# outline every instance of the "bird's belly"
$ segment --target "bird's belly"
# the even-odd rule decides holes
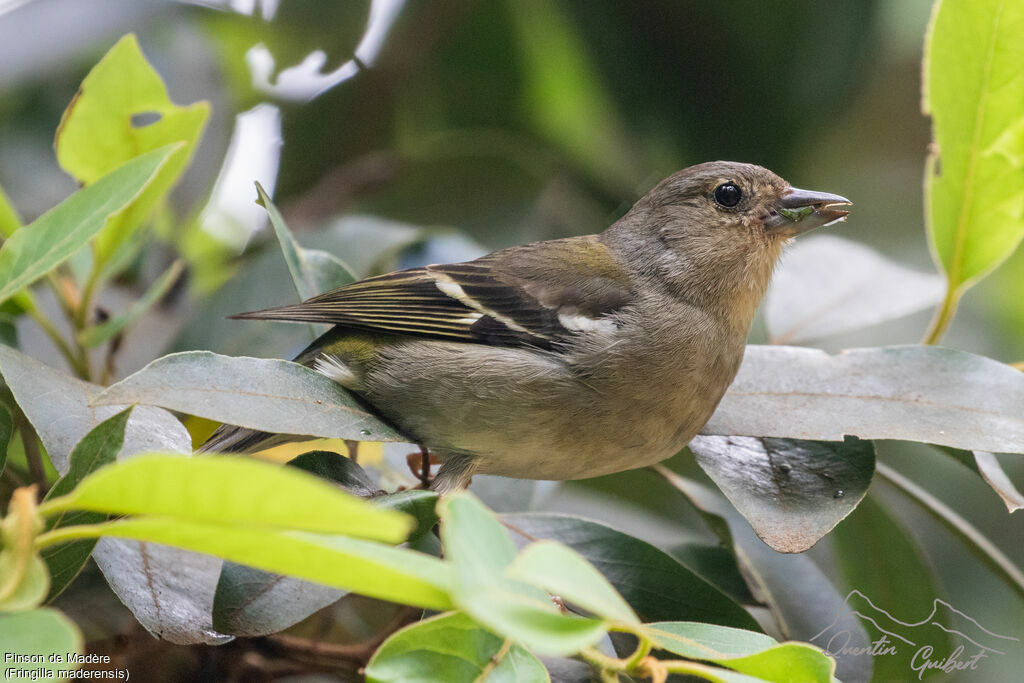
[[[434,345],[430,364],[417,364],[417,379],[397,387],[375,382],[370,376],[367,398],[403,430],[440,457],[472,457],[477,472],[517,478],[566,480],[587,478],[650,465],[669,457],[685,446],[709,418],[726,387],[719,382],[709,385],[704,368],[690,368],[676,372],[645,372],[645,368],[628,368],[604,376],[581,378],[560,361],[512,349],[474,348],[470,359],[466,347],[457,348],[459,365],[445,363]],[[381,374],[394,377],[394,367]]]

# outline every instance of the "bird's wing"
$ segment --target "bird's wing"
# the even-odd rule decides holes
[[[356,329],[507,346],[532,345],[546,349],[578,332],[615,324],[608,317],[633,299],[629,276],[618,266],[605,246],[594,237],[580,237],[531,244],[504,250],[464,263],[426,266],[365,279],[293,305],[240,314],[234,318],[335,324]]]

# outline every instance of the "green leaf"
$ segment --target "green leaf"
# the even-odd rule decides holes
[[[509,642],[481,628],[463,613],[446,613],[408,626],[391,635],[376,651],[366,668],[365,675],[370,683],[429,683],[443,680],[447,683],[474,683],[478,681],[490,683],[542,683],[550,680],[544,665],[522,646]]]
[[[150,287],[143,296],[130,307],[127,311],[100,324],[86,328],[78,335],[79,342],[86,347],[92,348],[102,344],[119,333],[142,317],[146,312],[166,294],[178,279],[182,271],[182,261],[175,261]]]
[[[133,157],[176,142],[173,152],[151,182],[127,211],[116,219],[99,235],[96,245],[96,257],[99,264],[105,264],[148,217],[185,170],[208,117],[209,107],[205,101],[185,107],[176,106],[170,100],[162,80],[145,58],[134,35],[130,34],[122,38],[88,74],[64,114],[56,136],[57,159],[63,169],[87,186]],[[137,119],[141,116],[158,119],[145,125]]]
[[[89,401],[101,392],[101,387],[68,376],[8,346],[0,345],[0,372],[19,406],[38,434],[54,467],[62,475],[68,471],[70,453],[86,434],[104,420],[124,410],[126,406],[92,407]],[[191,452],[191,437],[180,422],[167,411],[149,406],[134,408],[127,425],[122,456],[152,450]]]
[[[562,544],[550,541],[539,541],[528,546],[521,552],[507,573],[510,577],[543,589],[566,600],[600,617],[628,624],[639,625],[639,620],[631,608],[609,583],[602,574],[577,553]]]
[[[446,556],[455,566],[463,583],[484,584],[497,580],[514,561],[516,549],[506,530],[493,513],[486,509],[474,495],[461,491],[440,499],[439,512],[442,521],[441,536]],[[544,594],[539,591],[532,591],[535,596]]]
[[[806,641],[824,647],[829,641],[823,637],[845,607],[845,598],[806,554],[779,554],[761,541],[742,517],[722,496],[705,485],[679,475],[663,466],[656,466],[656,470],[681,492],[716,530],[726,520],[729,527],[728,537],[741,564],[741,568],[753,595],[768,608],[778,630],[784,638]],[[871,680],[873,662],[871,657],[844,656],[837,659],[837,676],[842,680]],[[843,623],[846,634],[845,645],[852,650],[869,650],[872,644],[858,619]]]
[[[515,558],[515,546],[497,518],[470,493],[463,491],[444,496],[439,504],[441,521],[441,537],[445,555],[453,565],[456,580],[453,598],[457,606],[479,623],[498,634],[511,638],[540,653],[554,655],[568,655],[594,644],[606,633],[607,627],[603,621],[576,617],[560,613],[545,592],[509,577],[507,573]]]
[[[759,679],[776,683],[831,683],[836,663],[817,648],[801,643],[778,643],[773,639],[757,633],[693,622],[665,622],[646,625],[644,631],[659,647],[687,658],[713,662]]]
[[[831,442],[745,437],[697,436],[688,444],[698,463],[751,525],[762,540],[778,552],[793,553],[806,551],[851,513],[866,493],[874,472],[875,452],[872,442],[849,437],[843,442]]]
[[[339,280],[333,287],[352,282],[356,279],[347,266],[338,259],[325,252],[318,252],[313,256],[297,243],[279,211],[258,181],[256,187],[258,195],[257,203],[266,209],[279,242],[294,285],[301,301],[306,300],[326,290],[320,289],[326,279]]]
[[[0,234],[4,238],[10,237],[14,232],[22,227],[22,220],[19,214],[1,186],[0,189]]]
[[[521,532],[533,539],[552,539],[568,545],[600,571],[643,621],[697,620],[749,629],[758,629],[757,623],[744,609],[690,569],[650,543],[597,522],[569,515],[546,513],[503,514],[502,518],[516,532]]]
[[[842,441],[846,435],[867,439],[889,439],[927,442],[971,450],[1024,454],[1024,373],[992,359],[951,349],[923,346],[897,346],[851,349],[832,356],[820,350],[796,347],[750,345],[737,376],[701,433],[709,435],[769,437],[833,441]]]
[[[270,528],[198,522],[182,518],[134,517],[95,525],[67,527],[40,537],[40,543],[48,544],[78,539],[106,536],[152,542],[204,553],[264,570],[292,576],[386,600],[432,609],[448,609],[453,606],[449,594],[454,583],[450,567],[436,558],[420,553],[360,539]]]
[[[256,569],[227,561],[222,566],[215,593],[212,612],[214,628],[221,632],[239,636],[259,636],[282,631],[341,598],[345,592],[322,585]],[[357,463],[339,454],[327,451],[309,451],[289,461],[286,466],[299,468],[327,481],[339,484],[352,494],[361,496],[370,495],[372,484],[368,476]]]
[[[79,443],[71,453],[68,473],[61,477],[48,492],[44,500],[49,500],[67,494],[90,473],[113,462],[123,446],[125,429],[132,409],[128,408],[104,421],[90,431]],[[84,540],[59,546],[44,548],[41,554],[48,567],[51,578],[51,583],[47,601],[51,601],[64,590],[83,568],[95,545],[94,540]],[[93,524],[106,520],[106,514],[83,511],[67,511],[47,519],[46,530],[77,524]]]
[[[50,580],[46,564],[38,555],[33,554],[29,560],[26,569],[13,593],[0,603],[0,613],[7,612],[18,612],[35,608],[42,603],[48,592],[50,584]],[[8,577],[13,570],[17,560],[13,549],[0,549],[0,577]]]
[[[38,657],[39,661],[28,664],[19,664],[16,668],[30,670],[41,678],[60,679],[60,673],[77,668],[77,665],[67,663],[68,653],[81,654],[84,647],[84,639],[79,629],[69,618],[59,611],[51,608],[43,608],[14,614],[0,614],[0,651],[6,656]],[[30,677],[11,676],[5,680],[30,680]],[[11,667],[11,662],[5,662],[4,669]],[[50,654],[61,655],[51,659]]]
[[[5,467],[9,445],[14,432],[13,419],[11,412],[7,405],[0,403],[0,473]]]
[[[228,525],[234,524],[341,534],[392,542],[404,541],[411,529],[412,519],[403,514],[376,507],[342,492],[335,487],[311,475],[262,461],[228,456],[185,458],[176,455],[145,454],[103,468],[81,481],[70,494],[47,501],[40,506],[40,512],[49,515],[69,508],[115,514],[167,516],[177,519]]]
[[[336,438],[379,441],[407,440],[368,411],[354,398],[336,383],[311,369],[288,361],[224,356],[202,350],[172,354],[155,360],[141,370],[108,388],[93,401],[94,405],[137,403],[156,405],[226,423],[269,432]]]
[[[108,218],[120,212],[134,201],[153,180],[179,145],[168,145],[139,156],[112,170],[94,183],[74,193],[62,202],[16,233],[0,247],[0,302],[4,301],[69,258],[85,245],[107,224]]]
[[[1020,596],[1024,597],[1024,572],[978,529],[944,502],[916,483],[889,466],[879,463],[877,469],[878,473],[884,480],[898,489],[924,510],[933,516],[962,541],[971,553]]]
[[[1024,30],[1024,5],[1003,0],[947,0],[936,4],[925,47],[923,110],[932,116],[935,146],[926,166],[925,186],[928,232],[936,260],[946,273],[950,292],[961,292],[1006,260],[1024,235],[1024,96],[1024,79],[1020,78],[1020,64],[1024,62],[1024,44],[1019,39]]]
[[[943,594],[932,567],[913,534],[877,500],[877,492],[871,492],[851,515],[836,527],[829,537],[848,592],[846,599],[848,608],[867,617],[859,619],[873,643],[883,635],[897,653],[873,657],[876,680],[898,680],[905,676],[915,652],[926,644],[932,646],[934,652],[952,652],[945,629],[951,626],[943,613],[933,613],[932,621],[938,621],[943,628],[925,628],[910,630],[892,620],[892,614],[911,622],[932,612],[934,599]],[[878,571],[876,554],[865,551],[871,548],[885,548],[888,571]],[[828,634],[837,636],[835,644],[819,638],[814,641],[827,650],[838,649],[843,637],[839,628]],[[916,643],[910,647],[894,635],[910,638]]]

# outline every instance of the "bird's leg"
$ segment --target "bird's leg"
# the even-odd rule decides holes
[[[412,453],[407,456],[407,463],[411,472],[416,478],[420,480],[422,488],[428,489],[432,480],[430,470],[432,464],[439,464],[440,460],[435,456],[431,455],[426,447],[421,445],[419,453]]]
[[[474,458],[461,455],[447,455],[441,468],[431,484],[430,488],[442,495],[468,487],[477,468],[477,463]]]

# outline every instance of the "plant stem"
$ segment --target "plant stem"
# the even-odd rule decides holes
[[[946,296],[936,312],[922,341],[925,345],[935,345],[940,341],[948,328],[957,310],[962,294],[962,288],[947,288]]]

